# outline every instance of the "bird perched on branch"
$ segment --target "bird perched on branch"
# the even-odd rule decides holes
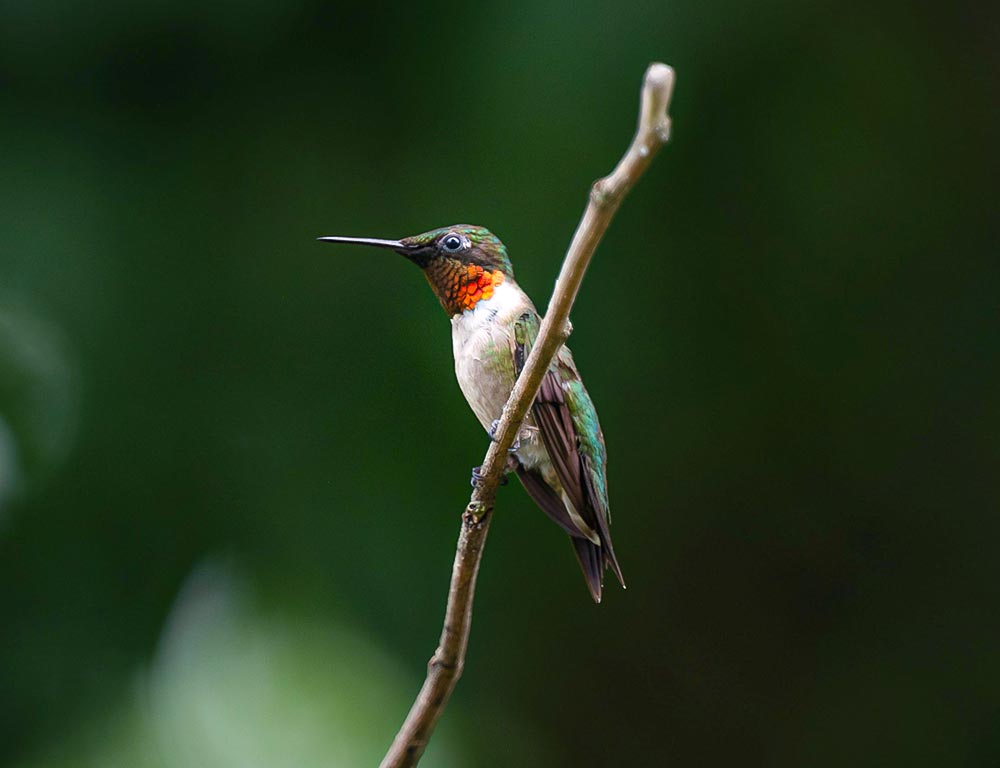
[[[322,241],[367,245],[396,251],[420,267],[451,320],[456,376],[467,402],[491,437],[539,330],[540,319],[533,302],[516,283],[505,245],[485,227],[456,225],[397,240],[345,237],[321,237]],[[569,534],[593,600],[600,603],[605,569],[610,567],[624,588],[623,576],[612,546],[606,480],[606,450],[595,407],[580,378],[569,349],[563,345],[554,358],[512,450],[509,465],[538,506]],[[477,469],[473,469],[473,484],[478,480]]]

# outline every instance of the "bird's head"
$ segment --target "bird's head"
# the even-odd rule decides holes
[[[514,276],[505,245],[488,230],[478,226],[459,224],[396,240],[332,236],[318,238],[327,242],[359,244],[394,250],[421,268],[446,312],[451,316],[475,309],[479,301],[490,299],[496,287]]]

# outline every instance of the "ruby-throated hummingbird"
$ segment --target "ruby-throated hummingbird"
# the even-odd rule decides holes
[[[512,266],[503,243],[484,227],[456,225],[397,240],[345,237],[320,237],[322,241],[359,244],[394,250],[420,267],[451,320],[456,376],[470,407],[491,436],[538,332],[540,318],[533,303],[514,280]],[[569,349],[562,346],[552,362],[508,462],[536,504],[570,536],[593,599],[600,603],[604,570],[609,565],[624,587],[622,574],[612,546],[606,482],[606,448],[595,408],[580,378]]]

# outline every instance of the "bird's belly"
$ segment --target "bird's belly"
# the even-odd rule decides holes
[[[502,329],[494,326],[479,330],[463,339],[461,345],[456,338],[455,355],[455,370],[460,387],[469,405],[484,428],[489,432],[494,421],[500,418],[515,383],[513,354],[510,339]],[[518,440],[518,447],[514,452],[521,464],[528,469],[549,467],[550,460],[529,412]],[[553,473],[551,480],[552,487],[559,487]]]
[[[456,376],[465,398],[483,427],[489,430],[495,420],[499,419],[516,380],[512,337],[517,319],[525,312],[535,312],[530,302],[510,280],[499,285],[490,300],[481,300],[473,311],[452,318],[453,344]],[[549,461],[537,429],[529,412],[520,435],[517,457],[525,467],[532,468]]]
[[[512,389],[515,380],[514,373],[513,355],[508,337],[501,329],[494,325],[479,329],[460,339],[455,337],[455,368],[457,380],[466,399],[477,418],[488,431],[493,421],[499,418]]]

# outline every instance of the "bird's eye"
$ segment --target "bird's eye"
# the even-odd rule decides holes
[[[442,247],[445,251],[452,252],[456,252],[462,249],[463,243],[462,238],[455,234],[448,234],[441,242]]]

